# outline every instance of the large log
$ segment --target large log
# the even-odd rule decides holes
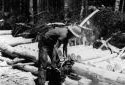
[[[14,65],[13,68],[15,68],[29,72],[30,72],[35,75],[38,75],[38,68],[37,68],[33,66],[20,64],[16,64],[18,65]]]
[[[86,62],[93,63],[97,63],[102,62],[108,60],[110,60],[116,57],[117,55],[117,53],[113,53],[113,54],[99,58],[93,59],[94,60],[83,61],[83,63]],[[82,63],[82,62],[81,61],[81,63]]]
[[[13,65],[21,62],[25,60],[25,59],[16,58],[10,61],[7,61],[8,66],[9,65]]]
[[[118,56],[116,57],[122,57],[122,53],[123,54],[125,50],[125,46],[124,49],[123,47],[121,51],[120,51]]]
[[[96,85],[91,83],[93,82],[91,80],[81,76],[81,79],[79,80],[75,80],[71,79],[68,77],[65,78],[64,85]]]
[[[32,39],[21,39],[19,40],[20,39],[16,40],[13,42],[8,43],[9,45],[13,46],[22,45],[20,44],[25,44],[32,43]]]
[[[123,84],[124,85],[125,85],[125,75],[120,73],[113,72],[102,69],[97,68],[90,66],[79,63],[74,63],[73,67],[72,65],[72,69],[73,69],[75,73],[79,74],[79,75],[87,77],[87,78],[97,82],[99,81],[103,81],[112,83],[116,82],[114,83],[119,83],[117,85]]]
[[[106,56],[109,56],[111,54],[109,50],[106,50],[104,51],[100,49],[92,49],[94,48],[87,46],[79,45],[77,46],[72,46],[68,47],[68,53],[69,55],[74,54],[75,54],[76,57],[74,58],[77,59],[79,61],[85,62],[86,61],[92,60],[93,62],[93,60],[102,58]],[[91,54],[92,55],[89,54],[90,52]],[[61,49],[60,48],[60,50],[61,50]],[[79,55],[79,56],[78,57],[78,55]]]
[[[13,30],[0,30],[0,35],[11,35],[11,31]]]
[[[14,37],[11,35],[4,35],[0,36],[0,41],[4,42],[12,46],[20,45],[21,44],[31,43],[32,41],[32,39],[27,39],[20,37]]]
[[[111,52],[119,53],[121,49],[118,48],[108,43],[107,42],[108,47],[113,51]]]
[[[9,45],[3,42],[0,42],[0,50],[5,53],[6,53],[11,56],[16,57],[21,57],[27,59],[29,59],[35,62],[38,60],[38,54],[37,53],[39,52],[36,52],[36,54],[32,52],[27,52],[26,50],[20,49],[20,50]]]
[[[78,85],[78,81],[70,79],[71,78],[66,77],[65,80],[64,85]]]

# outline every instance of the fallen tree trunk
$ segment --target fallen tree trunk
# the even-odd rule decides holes
[[[70,79],[71,78],[66,77],[64,83],[64,85],[78,85],[78,81]]]
[[[13,46],[22,45],[20,44],[25,44],[32,43],[32,39],[21,39],[19,40],[20,39],[16,40],[13,42],[8,43],[9,45]]]
[[[118,48],[108,43],[107,44],[108,46],[112,51],[113,52],[119,53],[121,49]]]
[[[11,35],[11,31],[13,30],[0,30],[0,35]]]
[[[24,64],[20,65],[22,64],[18,65],[19,64],[13,66],[13,68],[15,68],[29,72],[30,72],[35,75],[38,75],[38,68],[37,68],[33,66],[27,65],[22,65]]]
[[[10,60],[12,61],[7,61],[8,66],[9,65],[13,65],[19,63],[20,63],[26,59],[14,58],[16,59]]]
[[[86,62],[95,63],[104,62],[102,61],[110,60],[116,57],[117,55],[118,54],[114,53],[113,54],[103,57],[91,60],[85,61]],[[81,63],[82,63],[82,62],[81,61]],[[83,62],[83,63],[84,63],[84,62]]]
[[[34,53],[30,51],[30,52],[25,51],[27,50],[20,49],[20,50],[16,48],[12,47],[9,45],[5,43],[1,42],[0,43],[0,50],[5,53],[6,53],[11,56],[16,57],[20,57],[31,60],[35,62],[38,60],[38,52]]]
[[[102,69],[97,68],[90,66],[79,63],[74,63],[73,67],[72,65],[72,69],[73,69],[75,73],[79,74],[79,75],[87,77],[87,78],[97,82],[102,81],[113,83],[115,82],[116,83],[120,83],[116,85],[124,84],[123,85],[125,84],[125,75],[120,73],[112,72]]]
[[[120,51],[118,56],[116,57],[122,57],[123,52],[124,54],[125,48],[124,46],[121,51]]]
[[[27,39],[20,37],[16,37],[16,38],[11,35],[2,35],[1,37],[0,35],[0,39],[1,41],[6,43],[12,46],[16,46],[17,45],[31,43],[32,41],[32,39]]]

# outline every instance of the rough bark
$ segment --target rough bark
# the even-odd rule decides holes
[[[23,65],[19,64],[21,65],[17,64],[19,65],[14,65],[13,68],[15,68],[29,72],[30,72],[35,75],[38,75],[38,68],[37,68],[33,66],[27,65],[25,65],[21,64]]]
[[[35,62],[36,62],[37,58],[38,60],[38,55],[34,54],[34,56],[31,52],[30,50],[30,52],[25,50],[21,50],[20,48],[20,50],[16,48],[12,47],[9,45],[5,43],[1,42],[0,43],[0,50],[5,53],[7,53],[7,54],[12,56],[15,57],[21,57],[27,59],[29,59]]]
[[[12,35],[1,35],[0,37],[0,41],[2,41],[2,43],[5,43],[9,45],[14,46],[22,44],[32,43],[32,39],[27,39],[20,37],[12,37]],[[5,34],[4,30],[3,32],[0,32],[0,34],[4,34],[3,33]]]
[[[87,77],[87,78],[92,80],[96,82],[102,81],[107,82],[111,82],[112,83],[113,82],[120,83],[116,85],[123,84],[124,85],[125,83],[125,75],[120,73],[112,72],[102,69],[97,68],[90,66],[79,63],[74,63],[73,67],[72,65],[72,69],[73,69],[75,73],[79,74],[79,75]]]

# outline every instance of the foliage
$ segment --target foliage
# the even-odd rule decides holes
[[[45,11],[40,14],[36,16],[35,17],[36,25],[46,24],[46,23],[59,22],[63,22],[64,20],[64,15],[63,17],[64,13],[62,10],[60,13],[53,13]]]
[[[106,39],[112,35],[114,33],[120,31],[124,32],[125,30],[124,31],[125,22],[124,24],[125,20],[125,16],[119,12],[115,12],[111,10],[107,9],[104,9],[100,11],[91,18],[91,20],[90,20],[95,28],[95,29],[93,30],[98,31],[99,34],[96,36],[100,38],[100,37],[104,37],[102,38]]]

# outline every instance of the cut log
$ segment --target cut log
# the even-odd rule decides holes
[[[125,46],[124,49],[123,47],[121,51],[120,51],[118,56],[116,57],[122,57],[122,53],[123,54],[125,50]]]
[[[0,55],[0,61],[3,61],[1,62],[6,61],[13,61],[9,58],[3,57]]]
[[[92,81],[91,80],[84,77],[83,77],[78,81],[78,85],[92,85]]]
[[[31,43],[32,41],[32,39],[27,39],[20,37],[16,37],[16,38],[11,35],[2,35],[1,37],[0,35],[0,39],[1,41],[6,43],[12,46],[14,46],[22,44]]]
[[[116,85],[124,84],[123,85],[125,84],[125,75],[120,73],[112,72],[102,69],[97,68],[90,66],[79,63],[74,63],[74,66],[73,64],[72,68],[76,74],[77,73],[79,75],[87,77],[89,79],[93,80],[94,81],[98,81],[96,82],[101,81],[103,81],[113,83],[111,82],[120,83]]]
[[[35,75],[38,75],[38,68],[37,68],[33,66],[27,65],[25,65],[21,64],[23,65],[19,64],[21,65],[18,64],[16,65],[14,65],[13,68],[15,68],[29,72],[30,72]]]
[[[0,35],[11,35],[11,31],[13,30],[0,30]]]
[[[16,40],[13,42],[8,43],[9,45],[13,46],[22,45],[20,44],[25,44],[32,43],[32,39],[21,39],[19,40],[20,39]]]
[[[102,57],[98,58],[92,60],[86,61],[92,63],[97,63],[108,60],[115,58],[117,55],[117,53],[113,53],[113,54],[107,56],[100,58]],[[84,61],[83,60],[83,62],[84,62]]]
[[[121,49],[118,48],[108,43],[107,44],[108,46],[112,51],[113,52],[119,53]]]
[[[64,84],[65,85],[78,85],[78,81],[70,79],[71,78],[66,77]]]
[[[28,52],[25,50],[20,49],[20,50],[10,46],[11,45],[5,44],[7,43],[0,42],[0,50],[3,52],[7,53],[9,55],[16,57],[21,57],[27,59],[29,59],[35,62],[37,61],[38,57],[38,51],[37,54],[32,54],[32,52]]]
[[[16,64],[21,62],[25,60],[25,59],[16,58],[11,61],[7,61],[7,64],[10,65]]]

